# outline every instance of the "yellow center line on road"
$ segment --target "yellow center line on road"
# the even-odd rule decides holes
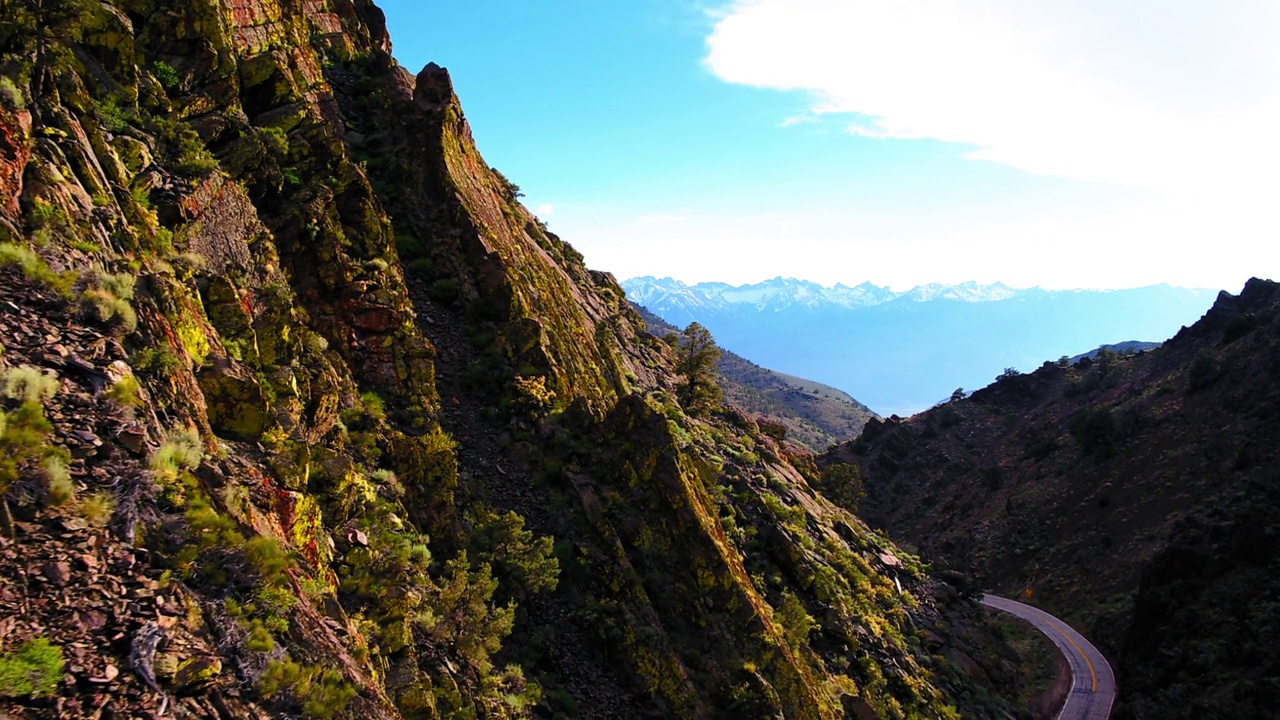
[[[1084,660],[1091,674],[1091,692],[1096,692],[1098,683],[1095,669],[1088,656],[1080,645],[1066,632],[1057,624],[1046,617],[1042,619],[1056,630],[1074,646]]]

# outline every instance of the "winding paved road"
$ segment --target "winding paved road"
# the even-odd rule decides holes
[[[1014,615],[1031,623],[1049,637],[1067,659],[1072,671],[1072,688],[1057,720],[1108,720],[1115,697],[1116,687],[1113,671],[1104,656],[1084,637],[1064,622],[1037,608],[1001,597],[984,594],[982,604]]]

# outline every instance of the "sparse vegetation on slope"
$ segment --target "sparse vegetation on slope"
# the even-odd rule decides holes
[[[764,429],[818,452],[857,436],[868,419],[878,417],[870,409],[838,390],[815,382],[771,371],[733,353],[722,350],[718,366],[720,383],[727,403],[745,411],[761,421]],[[679,330],[641,307],[633,305],[654,335],[663,336]]]
[[[866,489],[863,517],[918,546],[926,557],[980,576],[990,588],[1012,595],[1026,594],[1086,630],[1112,658],[1120,689],[1117,717],[1253,717],[1267,714],[1277,700],[1271,680],[1278,672],[1268,648],[1279,639],[1269,613],[1275,585],[1280,502],[1270,480],[1276,443],[1274,418],[1280,410],[1276,347],[1280,347],[1280,285],[1252,279],[1238,298],[1224,293],[1204,318],[1157,349],[1126,357],[1107,351],[1075,364],[1047,363],[1034,373],[1005,377],[991,386],[906,421],[872,422],[859,440],[830,453],[825,461],[853,462],[861,468]]]
[[[33,690],[0,697],[0,714],[35,717],[178,716],[388,718],[580,716],[1001,717],[1010,680],[997,644],[988,652],[976,605],[821,495],[811,457],[708,393],[706,353],[681,354],[647,332],[611,277],[595,271],[517,202],[520,190],[481,160],[447,72],[431,64],[413,80],[391,59],[382,13],[367,2],[188,4],[66,1],[7,5],[20,21],[0,27],[0,129],[0,338],[5,375],[0,466],[0,610],[6,654],[44,641],[67,652],[63,670],[41,651]]]

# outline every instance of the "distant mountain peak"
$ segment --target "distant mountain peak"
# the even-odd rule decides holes
[[[1012,289],[1002,283],[980,284],[975,281],[968,281],[954,285],[935,283],[918,286],[900,295],[898,299],[919,302],[939,300],[950,300],[966,302],[988,302],[1009,299],[1021,292]]]

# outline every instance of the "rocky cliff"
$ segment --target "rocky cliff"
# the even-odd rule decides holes
[[[695,416],[677,403],[673,349],[647,333],[611,276],[596,271],[517,203],[515,187],[480,157],[446,71],[431,64],[415,77],[394,62],[382,12],[365,0],[202,0],[190,2],[5,1],[0,29],[0,369],[0,712],[17,717],[161,716],[450,717],[942,717],[999,715],[1018,682],[971,601],[812,488],[824,482],[808,454],[760,432],[754,420],[730,408]]]

